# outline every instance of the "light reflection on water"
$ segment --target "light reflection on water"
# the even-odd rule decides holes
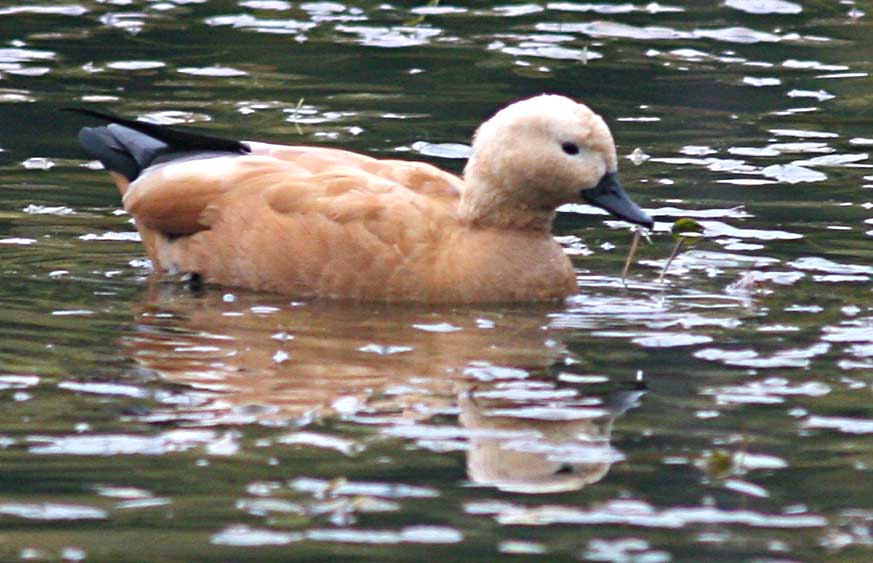
[[[77,2],[47,6],[17,2],[0,8],[0,292],[4,313],[0,326],[0,430],[2,559],[70,560],[407,558],[494,559],[496,553],[609,561],[868,560],[873,543],[870,378],[873,363],[870,136],[868,119],[870,10],[861,2],[824,3],[757,0],[714,2],[552,2],[461,5],[261,1]],[[227,135],[351,147],[371,154],[423,159],[460,172],[474,125],[502,103],[545,90],[583,97],[609,120],[617,141],[624,183],[658,220],[655,236],[624,283],[618,276],[629,240],[625,225],[584,204],[562,207],[556,233],[576,264],[581,293],[554,307],[428,309],[301,302],[211,288],[201,295],[147,282],[148,263],[106,179],[83,159],[73,140],[80,123],[55,108],[83,104]],[[656,284],[669,252],[671,222],[687,215],[707,227],[702,240],[684,249]]]

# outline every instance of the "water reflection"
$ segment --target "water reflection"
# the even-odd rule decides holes
[[[466,450],[468,476],[473,482],[515,492],[537,493],[575,490],[600,480],[623,455],[609,444],[614,419],[636,404],[644,392],[637,383],[631,388],[596,394],[558,378],[570,356],[553,331],[545,331],[554,308],[539,306],[479,310],[365,305],[321,302],[295,303],[277,297],[210,291],[197,295],[177,286],[154,284],[136,308],[136,324],[122,343],[137,365],[133,376],[156,377],[185,386],[184,391],[157,398],[166,405],[143,416],[151,422],[181,422],[203,426],[258,422],[303,427],[325,416],[380,428],[384,434],[415,441],[418,446],[437,451]],[[297,446],[329,448],[350,456],[365,448],[353,440],[311,431],[296,431],[279,438],[280,443]],[[458,414],[459,425],[446,425],[444,419]]]
[[[613,463],[623,460],[624,456],[609,444],[614,419],[636,404],[645,393],[641,384],[640,388],[613,391],[598,408],[590,408],[588,413],[562,411],[560,407],[547,414],[552,419],[534,418],[534,412],[508,408],[493,408],[494,397],[489,406],[476,396],[489,395],[495,397],[496,393],[470,391],[460,394],[459,403],[461,408],[460,421],[464,428],[479,430],[470,439],[467,464],[469,478],[475,483],[494,486],[504,491],[526,493],[551,493],[577,490],[601,480],[607,473]],[[499,431],[518,431],[517,435],[501,435]]]

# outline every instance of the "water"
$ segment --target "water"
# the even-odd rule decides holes
[[[0,259],[0,559],[81,561],[525,559],[611,561],[868,561],[873,543],[873,410],[869,401],[873,363],[871,123],[866,116],[872,58],[870,9],[865,3],[790,1],[404,4],[261,1],[5,3],[0,9]],[[198,127],[213,134],[344,147],[386,157],[417,158],[460,172],[474,126],[503,103],[546,90],[581,97],[606,117],[617,140],[624,183],[658,221],[653,246],[645,246],[624,287],[619,277],[631,236],[626,227],[581,204],[562,209],[555,230],[577,267],[580,294],[550,306],[432,308],[306,302],[217,287],[195,294],[177,283],[152,281],[137,236],[106,177],[90,168],[73,139],[82,119],[56,109],[80,105]],[[666,231],[680,217],[695,217],[706,229],[703,240],[683,250],[657,284],[673,243]]]

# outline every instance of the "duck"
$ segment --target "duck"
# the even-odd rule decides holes
[[[536,302],[561,300],[578,291],[572,262],[550,232],[558,206],[581,201],[603,209],[621,220],[651,228],[654,220],[630,199],[619,180],[614,140],[605,120],[583,103],[561,95],[542,94],[508,104],[479,126],[473,137],[471,154],[461,177],[420,161],[377,158],[332,147],[287,145],[228,139],[84,108],[72,109],[107,124],[80,129],[78,140],[89,156],[101,162],[120,192],[124,209],[132,216],[156,275],[185,274],[201,283],[240,288],[301,298],[345,299],[370,302],[467,303]]]

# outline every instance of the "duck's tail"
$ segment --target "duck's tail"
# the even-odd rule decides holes
[[[78,139],[90,156],[100,161],[108,171],[122,175],[128,182],[134,181],[147,167],[173,160],[250,153],[249,147],[239,141],[188,132],[162,125],[129,119],[89,109],[79,108],[63,108],[67,110],[97,118],[110,123],[105,126],[81,128]]]

